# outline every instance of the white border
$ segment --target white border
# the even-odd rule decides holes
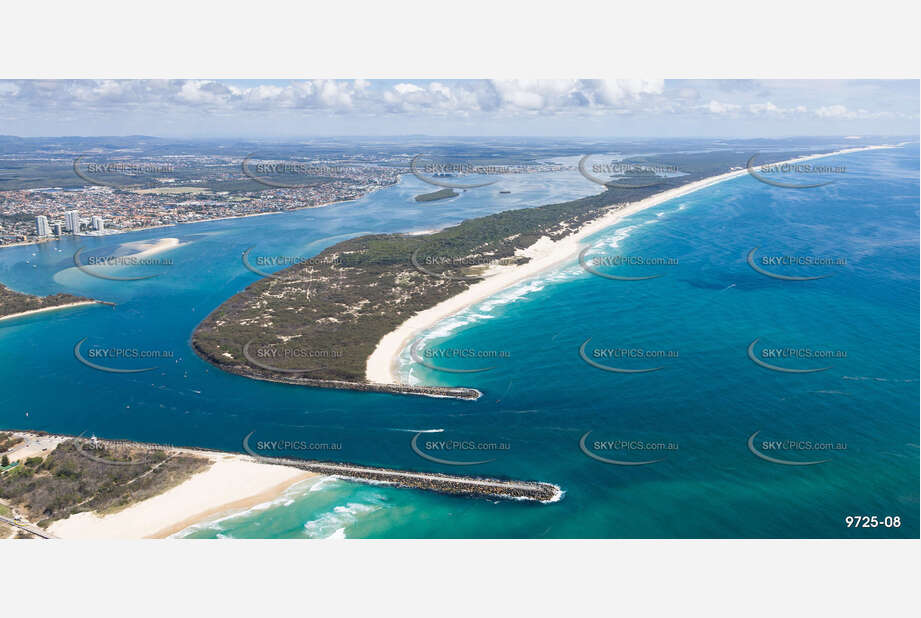
[[[866,5],[776,0],[769,2],[603,2],[553,3],[490,0],[385,2],[156,2],[9,3],[3,7],[0,78],[158,77],[260,78],[345,77],[389,78],[536,77],[919,78],[918,5],[882,0]],[[905,614],[915,605],[918,541],[427,541],[322,543],[318,542],[199,542],[77,543],[0,541],[3,615],[194,615],[422,615],[449,616],[536,615],[881,616]]]
[[[487,617],[496,616],[742,616],[749,617],[816,616],[896,616],[909,614],[916,603],[918,541],[741,541],[380,541],[310,542],[246,541],[68,542],[22,541],[0,545],[6,573],[3,600],[4,615],[17,616],[85,616],[369,616]]]
[[[158,0],[127,4],[122,0],[83,0],[64,4],[14,2],[3,5],[0,77],[39,78],[115,77],[186,78],[361,78],[570,77],[918,78],[918,5],[899,0],[875,0],[871,5],[788,0],[749,2],[722,0],[628,2],[589,0],[571,3],[536,3],[531,0],[410,0],[334,2],[277,1],[273,2]]]

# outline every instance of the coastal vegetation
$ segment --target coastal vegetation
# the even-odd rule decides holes
[[[436,201],[453,197],[455,197],[460,194],[450,188],[446,188],[437,191],[418,195],[414,198],[416,202],[427,202]]]
[[[31,457],[0,476],[0,498],[12,505],[41,527],[45,527],[52,522],[82,511],[112,512],[161,493],[179,484],[195,473],[210,465],[207,459],[183,453],[173,454],[160,449],[145,449],[133,446],[116,446],[101,443],[92,447],[84,445],[79,449],[76,440],[65,440],[46,456]]]
[[[4,454],[14,446],[22,442],[24,440],[20,437],[15,435],[10,432],[0,432],[0,454]]]
[[[64,293],[60,293],[43,297],[21,293],[10,289],[0,283],[0,317],[12,315],[34,310],[47,308],[79,302],[90,302],[92,299],[82,297]]]
[[[608,191],[592,197],[529,209],[507,211],[467,221],[435,233],[422,235],[378,234],[346,240],[324,250],[316,259],[301,262],[252,284],[217,308],[195,330],[191,344],[202,357],[225,370],[255,377],[302,383],[321,380],[364,383],[366,360],[380,339],[414,314],[453,296],[478,281],[484,267],[499,263],[520,263],[528,260],[515,254],[545,236],[556,241],[617,205],[645,197],[660,188]]]
[[[7,538],[15,534],[14,528],[0,521],[0,539]],[[0,517],[11,518],[13,515],[12,510],[6,505],[0,502]]]

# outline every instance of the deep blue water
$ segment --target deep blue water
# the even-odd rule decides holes
[[[336,481],[308,482],[269,505],[190,530],[189,536],[352,537],[918,537],[919,155],[916,147],[849,154],[824,160],[848,168],[831,186],[800,190],[772,187],[745,176],[644,211],[595,236],[591,254],[670,258],[671,265],[598,267],[606,272],[632,276],[662,274],[646,281],[614,281],[588,274],[575,261],[482,303],[436,327],[423,341],[426,348],[502,351],[489,372],[460,374],[428,370],[406,360],[411,379],[478,387],[485,396],[473,402],[314,390],[251,381],[214,370],[191,353],[186,340],[197,323],[223,300],[257,278],[239,263],[240,251],[310,255],[350,234],[428,229],[488,212],[567,199],[593,192],[578,175],[513,177],[513,195],[497,196],[495,185],[434,206],[417,206],[410,198],[425,187],[412,179],[351,204],[279,215],[209,223],[0,251],[0,282],[33,294],[66,291],[118,302],[116,309],[91,306],[0,323],[3,347],[0,425],[239,450],[242,437],[254,430],[258,439],[341,444],[341,450],[312,452],[304,456],[436,471],[499,475],[555,482],[567,492],[556,504],[498,503]],[[107,256],[122,242],[174,236],[188,244],[164,254],[175,262],[158,278],[132,283],[95,280],[67,266],[77,245]],[[175,350],[175,357],[148,374],[116,375],[93,371],[74,360],[73,345],[86,336],[88,345]],[[831,275],[816,281],[781,281],[756,273],[744,259],[756,245],[759,255],[803,255],[841,258],[843,263],[824,266],[764,266],[784,275]],[[835,359],[765,359],[788,369],[830,368],[822,372],[797,374],[766,370],[748,359],[746,348],[757,338],[757,351],[791,347],[837,351]],[[634,369],[662,366],[657,372],[630,374],[605,372],[582,362],[578,347],[590,337],[587,349],[662,350],[658,359],[596,359],[602,364]],[[607,465],[582,453],[578,439],[590,430],[589,440],[661,443],[677,447],[660,451],[592,450],[605,458],[658,462],[640,466]],[[900,516],[901,528],[847,529],[843,520],[848,515]],[[458,460],[495,459],[488,464],[458,467],[433,463],[412,452],[409,439],[421,429],[419,444],[433,456]],[[509,448],[490,452],[426,449],[426,443],[441,440],[499,444]],[[835,451],[769,450],[775,439],[847,445]],[[830,460],[816,465],[787,467],[752,455],[746,442],[755,431],[763,454],[791,461]],[[483,359],[438,359],[445,368],[483,367]]]

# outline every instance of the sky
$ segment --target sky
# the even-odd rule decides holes
[[[840,135],[918,135],[919,122],[919,82],[915,80],[667,80],[656,79],[440,80],[327,80],[254,80],[164,79],[101,80],[0,80],[0,134],[28,137],[74,135],[87,136],[144,135],[192,138],[222,137],[281,138],[346,135],[529,136],[604,138],[631,137],[714,137],[729,138]]]

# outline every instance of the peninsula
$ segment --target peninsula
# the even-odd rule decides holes
[[[90,304],[107,304],[91,299],[64,293],[59,293],[43,297],[23,293],[12,290],[0,283],[0,321],[49,311]]]
[[[578,254],[582,240],[630,215],[663,202],[748,173],[749,153],[731,151],[683,155],[677,167],[683,174],[662,178],[652,186],[604,185],[603,193],[563,203],[503,212],[469,220],[437,232],[425,234],[378,234],[349,239],[327,248],[314,259],[298,263],[255,282],[214,310],[194,331],[191,345],[200,356],[223,370],[252,378],[307,386],[473,399],[481,394],[474,389],[401,384],[393,368],[396,358],[414,335],[458,311]],[[872,146],[805,155],[790,151],[763,156],[759,166],[806,160],[887,146]]]

